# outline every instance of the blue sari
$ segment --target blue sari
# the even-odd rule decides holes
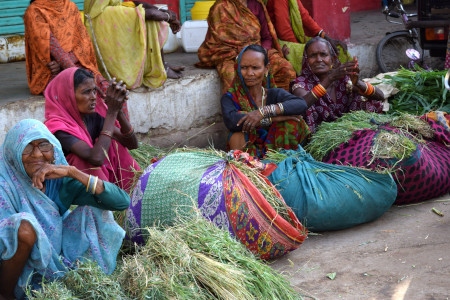
[[[37,240],[16,286],[16,297],[21,298],[29,280],[40,281],[44,278],[50,281],[61,276],[79,260],[88,259],[97,262],[104,272],[108,274],[113,272],[116,266],[116,258],[124,237],[124,231],[114,220],[112,212],[89,206],[80,206],[72,211],[67,211],[62,217],[57,203],[59,199],[59,190],[65,179],[46,180],[46,193],[32,186],[31,178],[26,173],[22,161],[22,152],[26,145],[37,139],[47,139],[54,147],[55,164],[67,164],[59,142],[40,121],[28,119],[18,122],[7,134],[0,150],[0,261],[8,260],[17,252],[18,238],[18,229],[22,221],[28,221],[36,232]]]

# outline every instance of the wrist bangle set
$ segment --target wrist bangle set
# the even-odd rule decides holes
[[[170,20],[171,18],[169,13],[167,12],[164,13],[167,15],[167,19],[166,22],[170,22]]]
[[[93,195],[95,194],[96,187],[98,182],[98,177],[96,176],[89,175],[88,183],[86,187],[86,192],[87,192]]]
[[[273,104],[265,106],[263,106],[258,109],[260,113],[263,118],[261,119],[260,124],[263,126],[269,126],[272,122],[271,116],[272,117],[273,117],[277,116],[276,109],[277,105],[280,111],[280,115],[284,115],[284,108],[282,103],[276,103],[278,104]]]
[[[369,83],[366,82],[365,85],[366,85],[366,89],[363,93],[364,96],[371,96],[375,94],[375,90],[374,86]]]
[[[317,100],[322,97],[328,92],[326,90],[320,83],[315,86],[314,86],[312,90],[310,91],[314,98]]]
[[[102,135],[106,136],[110,138],[113,138],[113,134],[112,132],[107,130],[104,130],[100,132],[100,135]]]

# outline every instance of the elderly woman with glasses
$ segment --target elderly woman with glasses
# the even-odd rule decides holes
[[[124,231],[115,221],[111,211],[123,210],[128,207],[130,199],[127,193],[115,185],[102,180],[95,176],[89,175],[67,164],[59,142],[39,120],[26,119],[19,122],[8,132],[0,151],[0,299],[21,299],[28,284],[34,289],[44,280],[51,280],[61,276],[70,268],[75,267],[77,261],[86,259],[96,262],[105,273],[112,273],[116,266],[116,258],[124,237]],[[78,206],[71,211],[73,204]]]

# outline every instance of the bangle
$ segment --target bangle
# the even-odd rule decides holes
[[[317,95],[313,92],[313,90],[310,91],[310,92],[315,99],[318,100],[318,99]]]
[[[374,86],[369,83],[366,82],[365,85],[366,85],[366,89],[363,94],[365,96],[373,96],[371,95],[375,94],[375,90]]]
[[[95,193],[96,186],[98,181],[98,177],[96,176],[89,175],[88,183],[86,187],[86,192],[93,194]]]
[[[107,137],[113,138],[112,132],[107,130],[104,130],[100,132],[100,135],[109,136]]]
[[[284,108],[282,103],[281,102],[277,103],[278,106],[280,111],[280,115],[283,115],[284,113]]]
[[[260,113],[263,118],[265,117],[263,107],[261,107],[258,109]]]
[[[170,20],[171,18],[169,13],[168,12],[164,12],[167,14],[167,21],[165,22],[170,22]]]
[[[94,176],[94,184],[91,186],[90,193],[94,195],[96,190],[96,188],[98,181],[98,176]]]
[[[318,36],[322,38],[325,38],[325,33],[323,29],[322,30],[321,29],[317,35]]]

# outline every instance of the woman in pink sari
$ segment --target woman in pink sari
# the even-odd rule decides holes
[[[45,124],[48,128],[60,141],[68,163],[89,174],[97,176],[101,179],[114,183],[123,189],[129,192],[131,188],[135,170],[139,170],[139,166],[127,150],[138,148],[138,142],[133,129],[122,109],[127,99],[128,91],[123,83],[113,81],[107,90],[104,101],[100,96],[96,87],[93,75],[86,69],[70,68],[63,71],[51,81],[44,93],[45,99]]]

